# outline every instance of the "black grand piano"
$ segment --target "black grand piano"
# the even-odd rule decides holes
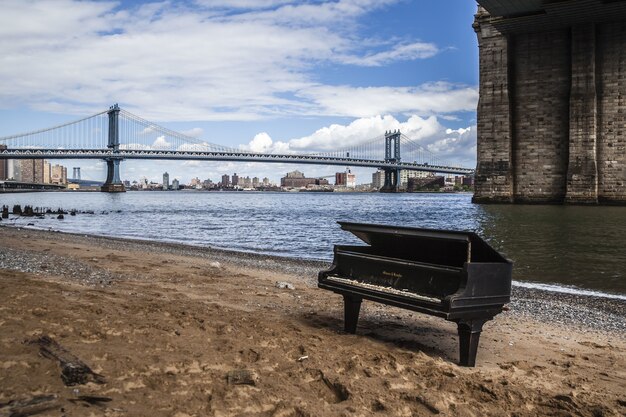
[[[482,325],[502,311],[504,305],[510,301],[512,262],[501,255],[473,232],[449,231],[367,224],[339,222],[342,229],[351,232],[365,242],[368,246],[335,245],[332,268],[319,273],[318,287],[336,292],[344,296],[345,332],[355,333],[362,299],[366,299],[440,317],[457,323],[460,347],[460,366],[474,366]]]

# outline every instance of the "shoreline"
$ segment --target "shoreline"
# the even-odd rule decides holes
[[[316,287],[317,272],[328,264],[181,245],[2,227],[0,231],[0,414],[7,413],[6,408],[33,398],[50,397],[51,415],[80,415],[109,416],[258,416],[287,417],[481,415],[542,415],[621,416],[626,412],[623,389],[626,384],[626,335],[616,323],[623,323],[623,303],[594,302],[591,297],[563,297],[526,289],[515,290],[511,308],[487,322],[481,336],[476,368],[458,367],[458,336],[454,322],[366,301],[363,306],[356,335],[343,333],[343,303],[340,296]],[[46,336],[91,367],[104,381],[64,386],[59,363],[39,353],[36,342]]]
[[[210,246],[202,246],[164,240],[155,240],[129,237],[101,235],[86,233],[67,232],[60,230],[47,229],[38,227],[10,224],[8,225],[0,223],[0,227],[7,227],[53,233],[60,233],[75,236],[86,236],[90,237],[124,241],[131,243],[133,242],[160,245],[168,245],[175,246],[179,245],[184,248],[221,252],[226,256],[243,256],[274,259],[278,262],[283,262],[288,263],[292,261],[307,262],[322,269],[330,266],[332,260],[327,260],[316,258],[299,258],[295,256],[283,256],[270,253],[266,253],[232,249]],[[525,289],[542,293],[551,293],[561,295],[568,298],[575,297],[587,297],[600,298],[626,302],[626,294],[605,291],[579,287],[556,283],[546,283],[534,281],[521,281],[513,279],[512,286],[521,292]]]
[[[613,333],[626,338],[626,300],[619,294],[604,293],[581,289],[581,292],[567,291],[568,287],[560,287],[563,291],[541,288],[547,284],[521,282],[513,280],[510,309],[524,316],[538,320],[582,329]],[[298,258],[286,256],[270,255],[212,247],[205,247],[181,243],[87,234],[83,234],[33,228],[0,225],[0,232],[4,226],[13,229],[41,233],[43,237],[49,234],[59,234],[71,237],[90,239],[119,249],[119,243],[146,250],[155,251],[167,254],[199,256],[233,264],[246,269],[258,269],[298,276],[308,287],[317,288],[317,274],[322,270],[329,269],[331,261]]]

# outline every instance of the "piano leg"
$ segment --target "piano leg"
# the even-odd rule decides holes
[[[483,324],[489,319],[473,319],[469,320],[461,320],[457,321],[460,347],[460,366],[474,367],[475,365],[477,351],[479,343],[479,339]]]
[[[353,334],[356,333],[357,324],[362,300],[361,298],[348,295],[343,295],[344,299],[344,324],[345,332]]]

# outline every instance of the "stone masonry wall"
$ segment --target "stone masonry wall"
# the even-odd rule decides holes
[[[598,200],[597,141],[597,99],[596,76],[596,48],[595,23],[586,23],[571,28],[571,88],[569,102],[569,153],[566,202],[581,204],[596,204]]]
[[[509,90],[507,39],[488,23],[489,15],[480,7],[474,27],[477,33],[480,52],[480,96],[477,110],[480,139],[477,144],[478,160],[476,174],[474,202],[512,202],[513,190],[512,165],[511,130]]]
[[[598,130],[599,134],[598,147],[598,201],[608,203],[626,203],[626,21],[611,23],[605,23],[598,26],[597,32],[598,46],[597,50],[598,84]]]
[[[514,200],[521,202],[545,202],[562,201],[565,195],[568,151],[569,118],[570,62],[569,46],[570,42],[568,30],[516,35],[510,47],[513,51],[513,86],[514,102],[513,107],[514,121],[513,125],[514,159]]]
[[[588,23],[556,30],[509,34],[505,35],[495,29],[487,12],[480,6],[473,25],[478,37],[480,57],[480,94],[477,112],[478,148],[475,192],[473,202],[485,202],[626,204],[626,22]]]

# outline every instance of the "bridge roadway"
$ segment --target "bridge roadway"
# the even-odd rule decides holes
[[[473,169],[459,167],[439,166],[424,164],[402,162],[398,163],[381,160],[373,160],[312,155],[266,154],[243,152],[187,151],[132,150],[121,150],[117,151],[97,149],[71,150],[49,149],[5,149],[0,151],[0,159],[112,159],[123,160],[127,159],[152,160],[194,160],[217,161],[235,161],[269,163],[288,163],[349,166],[357,167],[384,168],[415,170],[446,174],[471,175],[475,173]]]

